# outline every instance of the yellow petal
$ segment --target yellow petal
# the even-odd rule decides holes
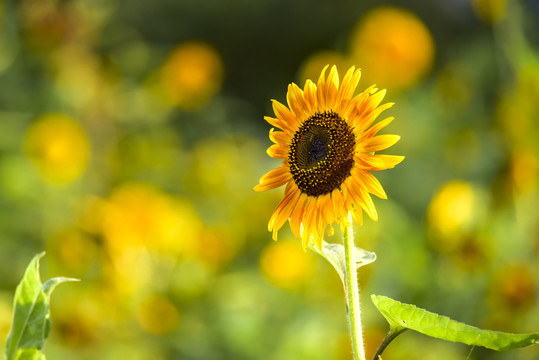
[[[279,119],[267,116],[264,116],[264,119],[271,125],[280,129],[288,131],[293,131],[291,130],[292,128],[288,125],[283,123],[283,121]]]
[[[307,80],[305,84],[304,91],[304,98],[306,103],[308,107],[308,111],[310,114],[314,114],[318,110],[317,95],[317,88],[315,84],[310,80]]]
[[[368,106],[375,108],[379,105],[385,96],[386,94],[386,90],[384,89],[370,96],[368,100]]]
[[[314,235],[314,240],[320,250],[322,247],[322,243],[325,231],[327,224],[324,219],[322,214],[323,208],[323,196],[318,196],[316,201],[315,212],[315,222],[316,228],[315,226],[316,231]]]
[[[363,200],[363,204],[364,204],[366,208],[365,211],[373,221],[378,221],[378,216],[376,208],[374,205],[372,198],[369,193],[361,189],[359,189],[359,191],[360,195]]]
[[[280,144],[274,144],[267,149],[267,154],[274,158],[284,159],[288,157],[288,147]]]
[[[350,211],[350,212],[354,221],[357,225],[362,226],[363,222],[363,210],[362,212],[361,208],[355,208]]]
[[[266,174],[260,179],[259,184],[254,187],[254,191],[263,191],[279,187],[285,184],[292,179],[292,177],[288,166],[280,166],[282,167],[272,170]]]
[[[305,101],[303,91],[295,84],[293,83],[289,85],[287,95],[287,100],[289,107],[292,111],[296,117],[296,118],[300,124],[309,117],[309,108]]]
[[[287,194],[279,204],[270,219],[268,226],[268,230],[273,232],[273,239],[277,241],[277,231],[281,228],[292,213],[299,198],[300,192],[298,191],[292,191],[288,194]]]
[[[362,134],[361,137],[363,139],[369,138],[374,136],[375,135],[382,129],[391,123],[394,118],[392,116],[381,121]]]
[[[314,208],[315,202],[315,198],[309,196],[306,201],[305,206],[304,212],[302,220],[302,230],[301,232],[302,244],[304,248],[307,248],[312,236],[313,228]]]
[[[336,189],[332,191],[331,197],[333,205],[333,208],[336,218],[340,218],[345,216],[346,210],[342,193],[337,189]]]
[[[353,95],[355,91],[360,78],[361,73],[359,69],[357,71],[353,65],[346,73],[341,86],[338,93],[336,101],[336,111],[340,114],[345,112],[349,105]]]
[[[336,101],[339,85],[339,78],[337,68],[334,64],[330,70],[327,81],[326,86],[326,106],[327,110],[334,109],[335,107],[335,99]]]
[[[281,124],[287,128],[282,130],[288,130],[294,132],[298,125],[298,121],[292,111],[290,111],[287,107],[276,100],[272,100],[272,105],[274,112],[277,118],[281,120]]]
[[[307,197],[307,194],[300,194],[299,198],[294,208],[290,218],[290,225],[293,233],[296,238],[301,239],[301,224]]]
[[[378,217],[377,218],[377,213],[372,199],[368,193],[356,185],[352,182],[348,182],[344,187],[348,189],[348,194],[352,197],[353,203],[361,207],[373,221],[377,221]]]
[[[400,135],[392,135],[386,134],[388,135],[380,135],[370,138],[366,139],[359,144],[359,148],[364,152],[374,152],[386,149],[390,147],[400,140]]]
[[[387,199],[387,196],[382,186],[375,176],[374,176],[367,171],[360,171],[357,176],[361,178],[361,182],[369,192],[382,199]]]
[[[383,170],[392,168],[404,160],[405,156],[385,155],[380,155],[361,154],[359,155],[353,156],[358,167],[368,170],[373,171]]]
[[[326,84],[325,73],[329,65],[326,65],[323,69],[317,83],[317,93],[318,107],[318,111],[323,112],[327,110],[326,103]]]
[[[291,137],[288,133],[281,131],[275,131],[275,128],[271,128],[269,134],[269,136],[270,140],[276,144],[280,144],[283,145],[288,146],[290,141]]]
[[[363,112],[357,116],[353,118],[351,118],[354,125],[355,125],[356,129],[354,130],[356,134],[361,133],[368,129],[380,114],[387,109],[393,106],[395,103],[386,103],[374,109],[368,108]]]
[[[352,98],[349,108],[347,109],[346,116],[352,118],[358,117],[360,115],[368,108],[368,100],[371,92],[375,90],[375,85],[371,85],[371,86],[359,94]]]
[[[361,189],[357,188],[353,189],[360,197],[362,201],[359,204],[361,207],[373,221],[378,221],[378,214],[371,197],[367,192]]]
[[[335,217],[333,209],[333,204],[330,195],[326,194],[326,195],[319,196],[321,197],[323,201],[321,203],[321,213],[325,223],[329,225],[333,223],[335,219]]]

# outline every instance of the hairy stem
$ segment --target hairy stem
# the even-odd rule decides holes
[[[357,275],[357,271],[355,255],[355,248],[353,232],[353,220],[350,212],[348,215],[348,222],[345,227],[344,232],[345,269],[346,268],[345,286],[349,325],[353,352],[354,356],[354,360],[366,360],[365,355],[360,312],[359,289]]]
[[[378,360],[382,353],[392,340],[393,340],[399,335],[403,332],[407,330],[406,328],[403,328],[399,330],[396,330],[392,328],[382,343],[373,357],[373,360]]]

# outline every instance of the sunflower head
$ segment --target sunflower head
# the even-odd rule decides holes
[[[289,85],[287,95],[288,107],[275,100],[272,101],[275,117],[265,117],[266,121],[275,127],[270,130],[269,137],[274,144],[266,151],[271,157],[283,160],[282,165],[264,175],[254,190],[261,191],[272,189],[286,184],[284,196],[271,217],[268,227],[276,240],[278,231],[288,219],[294,235],[302,240],[303,246],[307,247],[312,240],[321,249],[324,232],[332,233],[334,223],[344,226],[347,220],[347,214],[351,213],[355,222],[361,226],[363,210],[372,220],[377,221],[377,213],[370,194],[383,198],[387,198],[381,184],[370,172],[392,168],[403,160],[403,156],[379,155],[374,152],[386,149],[396,143],[400,137],[396,135],[376,135],[380,130],[392,121],[391,117],[374,124],[375,120],[382,111],[392,106],[391,102],[380,106],[385,90],[378,91],[373,85],[355,96],[355,92],[360,76],[360,70],[351,66],[340,83],[336,66],[332,66],[327,76],[327,65],[322,71],[317,83],[307,80],[302,90],[294,83]]]

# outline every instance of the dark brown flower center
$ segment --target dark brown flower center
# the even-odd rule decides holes
[[[349,175],[354,163],[353,157],[355,144],[355,138],[351,127],[333,111],[327,111],[322,113],[317,112],[303,123],[295,133],[291,142],[288,157],[290,169],[295,183],[301,191],[309,196],[317,196],[327,194],[339,187]]]

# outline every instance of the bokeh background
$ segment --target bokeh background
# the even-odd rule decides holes
[[[363,69],[362,90],[374,83],[389,90],[386,99],[397,104],[384,114],[397,117],[387,131],[403,137],[388,153],[407,156],[397,168],[377,174],[390,199],[375,201],[381,219],[356,228],[358,245],[377,253],[378,261],[360,270],[365,333],[369,354],[374,352],[388,328],[368,297],[373,293],[390,296],[480,327],[511,332],[539,332],[539,0],[411,0],[405,1],[231,0],[227,1],[161,0],[0,0],[0,345],[3,349],[11,321],[13,291],[32,255],[46,249],[41,277],[70,276],[83,281],[60,286],[52,297],[53,330],[46,349],[49,359],[276,359],[351,359],[342,289],[338,276],[322,258],[303,250],[286,225],[275,243],[267,231],[267,222],[284,191],[252,192],[261,175],[280,164],[266,155],[269,127],[262,116],[272,115],[270,98],[285,102],[287,84],[317,77],[324,64],[336,63],[342,75],[351,63]],[[408,332],[389,346],[383,359],[539,359],[539,346],[502,353],[432,339]]]

